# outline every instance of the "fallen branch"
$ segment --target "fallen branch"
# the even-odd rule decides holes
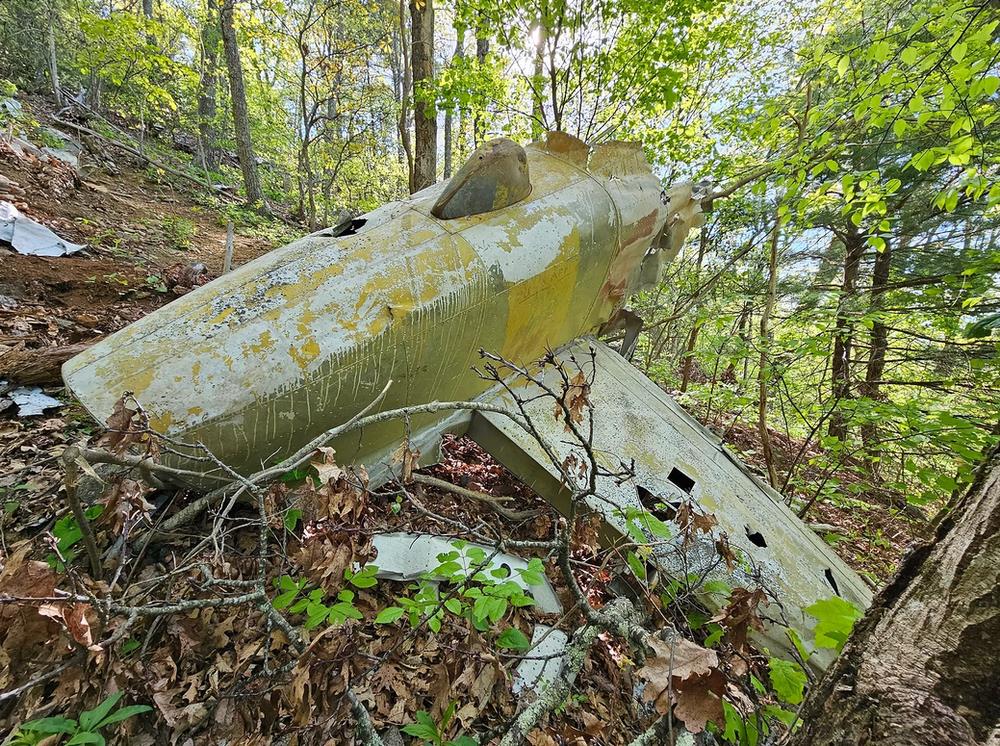
[[[600,633],[606,631],[604,624],[588,624],[575,633],[565,652],[563,668],[560,674],[550,686],[540,693],[539,697],[519,714],[500,742],[499,746],[516,746],[524,741],[528,733],[535,728],[545,715],[561,705],[567,700],[576,677],[582,668],[594,641]],[[639,613],[628,599],[618,597],[600,612],[613,627],[631,628],[640,624]]]
[[[500,502],[510,498],[499,498],[486,493],[462,487],[432,476],[420,474],[413,474],[411,481],[451,492],[454,494],[484,503],[500,515],[512,521],[520,521],[537,516],[541,511],[536,510],[514,511],[503,506]]]
[[[148,156],[137,148],[106,136],[94,130],[75,123],[69,122],[53,117],[52,121],[63,126],[88,134],[99,139],[108,144],[131,154],[157,168],[194,183],[204,189],[212,191],[212,186],[196,177],[160,162]]]
[[[93,532],[92,528],[77,494],[77,485],[79,474],[80,449],[75,446],[69,446],[63,451],[62,460],[65,474],[64,487],[67,499],[81,533],[90,564],[92,576],[95,580],[100,580],[102,576],[102,569],[100,555]]]
[[[87,349],[91,343],[83,343],[73,345],[57,346],[29,349],[21,347],[15,347],[0,355],[0,378],[23,384],[49,384],[61,382],[60,373],[62,364],[71,358]]]
[[[347,692],[347,697],[350,704],[351,710],[356,722],[356,732],[359,742],[367,746],[384,746],[384,742],[376,732],[367,710],[353,691],[349,689]]]

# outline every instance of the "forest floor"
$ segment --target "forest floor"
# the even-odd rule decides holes
[[[174,184],[137,163],[114,157],[116,174],[99,167],[80,177],[19,158],[0,141],[0,174],[25,190],[14,202],[20,211],[53,229],[60,237],[88,245],[79,255],[54,258],[29,257],[0,246],[0,350],[70,345],[96,340],[123,327],[221,272],[226,234],[225,203]],[[394,636],[393,630],[379,626],[377,635],[363,641],[368,658],[397,650],[399,661],[383,667],[360,692],[377,723],[406,722],[420,705],[439,712],[452,700],[470,704],[457,713],[463,725],[487,716],[500,723],[516,708],[506,683],[513,661],[497,657],[454,629],[433,639]],[[59,493],[62,476],[57,458],[63,447],[99,429],[56,382],[42,388],[65,403],[37,417],[21,417],[11,405],[0,412],[0,537],[5,553],[19,541],[44,535],[67,510]],[[213,712],[195,707],[206,691],[221,686],[209,676],[239,679],[238,669],[257,630],[242,628],[238,620],[205,617],[197,630],[194,618],[171,623],[164,638],[177,654],[172,674],[155,654],[148,692],[171,727],[203,726],[206,718],[216,723],[235,714],[219,705]],[[845,560],[876,585],[890,576],[906,547],[919,535],[919,525],[894,507],[895,498],[874,492],[836,504],[819,501],[807,518],[832,527],[822,534]],[[625,742],[627,733],[616,724],[630,721],[632,681],[622,680],[621,652],[611,641],[597,646],[581,677],[560,732],[537,738],[537,743]],[[540,500],[468,440],[448,440],[444,462],[431,472],[456,483],[516,499],[509,507],[519,510],[539,507]],[[243,264],[292,237],[286,223],[236,227],[234,264]],[[442,528],[437,519],[397,513],[388,496],[372,496],[378,530]],[[755,430],[742,425],[722,427],[731,446],[758,469]],[[324,641],[325,671],[346,665],[360,643],[349,638]],[[469,521],[470,503],[445,493],[433,493],[433,506],[438,515]],[[546,519],[495,527],[524,540],[548,535]],[[296,683],[308,711],[338,693],[335,687],[321,692],[307,679]],[[773,435],[779,463],[790,463],[802,444]],[[113,672],[135,682],[149,674],[127,665]],[[388,601],[362,592],[360,604],[380,608]],[[86,683],[63,681],[64,698]],[[245,733],[256,729],[247,713],[241,713]],[[595,572],[591,589],[599,596],[603,579]],[[210,667],[202,665],[208,654],[216,656]],[[239,741],[241,729],[234,726],[230,735]]]

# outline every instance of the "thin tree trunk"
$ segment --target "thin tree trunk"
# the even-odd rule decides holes
[[[776,302],[778,245],[780,236],[780,220],[776,212],[770,245],[768,285],[764,305],[759,322],[760,336],[759,342],[760,354],[758,373],[758,420],[757,424],[762,453],[766,466],[770,485],[776,488],[778,483],[767,420],[768,398],[767,394],[769,353],[772,335],[768,324]]]
[[[736,324],[736,336],[742,343],[745,349],[749,340],[747,330],[749,318],[751,314],[752,306],[749,301],[745,301]],[[736,370],[736,364],[735,359],[732,359],[722,377],[722,381],[730,381],[735,380]]]
[[[436,182],[437,131],[436,110],[429,88],[433,78],[434,13],[432,0],[410,0],[412,65],[414,112],[414,165],[411,193],[425,188]]]
[[[861,234],[853,230],[846,236],[843,280],[838,299],[836,323],[834,334],[834,344],[831,360],[831,381],[833,398],[839,402],[844,402],[852,398],[851,382],[851,360],[854,324],[851,314],[861,260],[864,252],[865,240]],[[842,413],[838,410],[830,417],[829,435],[836,437],[842,442],[847,440],[848,429]]]
[[[970,489],[938,524],[932,542],[908,555],[895,579],[879,595],[865,618],[858,624],[842,654],[810,694],[801,712],[803,724],[791,740],[792,746],[822,746],[848,744],[878,744],[882,746],[932,746],[1000,743],[1000,588],[1000,451],[994,447]]]
[[[477,62],[480,67],[484,65],[489,51],[489,39],[485,35],[484,28],[477,29],[476,48],[476,54]],[[485,140],[485,123],[483,120],[482,113],[477,109],[474,115],[473,122],[473,147],[477,149],[481,143]]]
[[[532,115],[531,128],[533,140],[539,141],[544,133],[545,127],[545,115],[543,105],[543,94],[545,85],[544,68],[544,53],[547,40],[547,31],[543,12],[537,22],[536,26],[538,37],[534,42],[535,47],[534,54],[534,66],[531,86],[532,102]]]
[[[446,179],[451,178],[453,166],[453,122],[454,106],[450,106],[445,114],[444,123],[444,156],[443,177]],[[452,64],[464,56],[464,27],[456,28],[456,47],[452,59]]]
[[[223,0],[220,16],[221,33],[229,77],[231,105],[237,150],[244,181],[247,205],[266,211],[267,210],[252,144],[244,79],[239,47],[233,22],[233,12],[235,0]]]
[[[51,9],[48,15],[47,35],[48,49],[48,61],[50,77],[53,93],[57,106],[61,109],[63,106],[63,100],[58,69],[58,63],[56,42],[54,25],[55,11]]]
[[[221,157],[215,129],[216,105],[216,87],[218,63],[219,31],[219,24],[217,0],[207,0],[207,15],[201,32],[202,54],[202,65],[198,105],[199,149],[200,166],[207,171],[217,171],[220,165]]]
[[[400,94],[400,110],[398,124],[399,142],[406,159],[408,187],[411,194],[414,190],[414,159],[410,135],[409,108],[412,86],[412,69],[410,55],[410,47],[407,43],[407,7],[406,0],[399,0],[399,46],[402,62],[402,74]]]
[[[702,323],[697,317],[689,333],[682,363],[682,374],[680,386],[680,392],[686,392],[689,384],[693,365],[694,352]],[[702,226],[699,238],[699,246],[693,283],[697,286],[699,280],[704,258],[707,250],[708,227]]]
[[[859,388],[860,395],[876,401],[881,399],[880,381],[883,377],[888,346],[888,327],[882,319],[876,315],[872,323],[869,338],[870,351],[866,369],[865,381]],[[892,259],[892,239],[888,239],[884,249],[876,254],[873,268],[869,310],[877,312],[881,307],[889,279]],[[873,419],[862,424],[860,431],[868,465],[869,474],[875,481],[879,479],[878,427]]]

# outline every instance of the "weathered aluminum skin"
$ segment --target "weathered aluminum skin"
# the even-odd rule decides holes
[[[752,564],[729,571],[719,557],[712,537],[697,535],[693,544],[683,551],[680,537],[655,549],[654,556],[666,575],[683,578],[689,574],[726,580],[731,586],[754,587],[758,577],[779,599],[766,610],[766,646],[790,652],[790,642],[781,626],[771,622],[782,619],[810,642],[815,621],[802,610],[814,602],[837,594],[864,609],[873,597],[861,578],[784,504],[783,498],[759,480],[713,435],[638,370],[605,345],[592,339],[579,339],[556,355],[572,371],[571,355],[589,371],[590,349],[596,350],[596,376],[589,395],[594,415],[594,453],[610,473],[620,472],[622,463],[634,465],[635,478],[627,481],[598,476],[598,497],[589,506],[604,518],[610,543],[627,534],[622,512],[627,507],[653,509],[653,505],[643,505],[636,485],[640,485],[664,502],[690,498],[718,520],[718,531],[726,532],[732,545],[742,551]],[[523,481],[564,512],[569,497],[557,472],[537,442],[503,416],[490,413],[475,413],[469,434]],[[532,421],[562,460],[572,452],[584,457],[552,414],[551,399],[539,398],[526,406]],[[669,479],[674,468],[694,482],[687,492]],[[830,651],[820,650],[809,661],[818,668],[824,668],[833,657]],[[505,391],[494,393],[491,403],[512,406]],[[718,606],[719,597],[706,597],[706,604]],[[548,383],[559,385],[553,370]]]
[[[444,183],[368,213],[356,234],[334,238],[319,232],[274,251],[194,291],[115,334],[63,365],[65,384],[99,422],[106,421],[122,392],[131,391],[149,413],[153,429],[188,442],[201,442],[236,470],[247,473],[282,459],[325,430],[350,418],[393,379],[383,409],[436,400],[475,398],[486,385],[469,372],[481,347],[525,362],[592,329],[607,319],[636,283],[642,259],[668,218],[660,187],[636,145],[609,144],[594,151],[592,171],[559,139],[526,148],[532,188],[525,201],[493,212],[441,221],[430,215]],[[342,462],[372,463],[400,442],[402,424],[390,423],[350,435],[333,444]],[[436,415],[411,422],[414,431],[428,426]]]

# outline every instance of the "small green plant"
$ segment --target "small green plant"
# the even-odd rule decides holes
[[[339,591],[333,604],[327,603],[326,595],[322,588],[310,588],[307,579],[296,579],[288,575],[284,575],[274,580],[274,585],[280,592],[271,603],[278,611],[285,610],[292,614],[305,614],[304,627],[308,629],[314,628],[325,622],[332,625],[343,624],[347,619],[362,620],[363,615],[354,604],[355,593],[347,588]],[[345,570],[345,580],[356,588],[370,588],[377,584],[376,575],[378,568],[372,564],[362,568],[356,573],[349,569]]]
[[[51,553],[45,558],[50,567],[58,571],[62,571],[66,568],[60,557],[66,562],[71,562],[76,556],[75,547],[83,536],[83,532],[72,514],[67,514],[55,522],[52,532],[56,539],[57,553]],[[84,512],[86,518],[91,521],[99,518],[104,509],[104,505],[95,505],[87,508]]]
[[[189,250],[192,246],[192,240],[196,234],[196,226],[194,222],[186,218],[168,215],[163,217],[160,223],[160,227],[168,247],[179,251]]]
[[[40,143],[42,147],[47,147],[55,149],[61,149],[64,145],[64,140],[46,129],[39,129],[34,138]]]
[[[145,282],[147,287],[155,292],[164,293],[168,292],[168,289],[163,279],[159,275],[151,274],[146,277]]]
[[[545,567],[539,559],[533,558],[525,568],[512,571],[504,565],[488,571],[484,568],[488,565],[486,551],[480,547],[456,540],[452,545],[455,550],[437,555],[439,565],[417,584],[409,586],[412,593],[409,597],[397,597],[398,606],[390,606],[381,611],[375,621],[380,624],[393,623],[405,615],[414,628],[424,620],[432,631],[439,632],[445,609],[453,615],[467,617],[478,631],[486,631],[501,621],[511,607],[533,606],[534,602],[520,584],[511,579],[515,573],[526,586],[541,584]],[[522,647],[523,634],[507,630],[497,642],[505,647]],[[456,587],[442,603],[437,581],[443,581]]]
[[[478,742],[472,737],[465,735],[460,735],[453,739],[446,739],[445,735],[454,717],[457,703],[453,701],[443,713],[440,724],[436,723],[428,712],[421,710],[415,714],[416,722],[405,726],[401,729],[406,734],[422,740],[424,744],[430,744],[434,746],[477,746]]]
[[[152,710],[148,705],[131,705],[112,711],[124,693],[117,692],[104,699],[96,708],[81,713],[79,720],[63,717],[49,717],[31,721],[22,725],[9,742],[9,746],[34,746],[50,738],[62,734],[70,737],[63,746],[72,746],[76,744],[95,744],[103,746],[105,738],[100,732],[103,728]]]

